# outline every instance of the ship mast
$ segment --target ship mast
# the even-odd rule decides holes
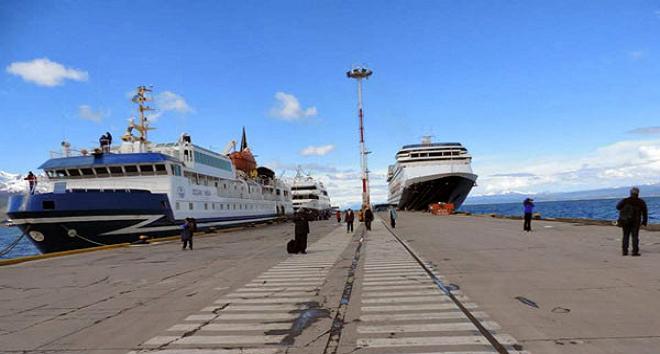
[[[126,133],[122,136],[122,140],[132,143],[138,142],[140,152],[144,152],[149,143],[148,138],[148,131],[155,129],[149,126],[148,118],[144,113],[154,109],[146,105],[146,102],[151,102],[153,99],[147,95],[152,92],[152,89],[145,86],[138,86],[136,93],[132,98],[132,102],[138,104],[138,113],[139,121],[137,125],[135,123],[131,117],[131,119]],[[137,138],[131,134],[133,129],[137,130],[140,134]]]

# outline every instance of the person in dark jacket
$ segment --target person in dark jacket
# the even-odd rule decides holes
[[[344,219],[347,227],[347,233],[352,232],[353,232],[354,214],[354,213],[351,208],[348,208],[348,209],[345,213]]]
[[[639,234],[640,226],[646,226],[648,222],[648,211],[645,201],[639,198],[639,190],[636,186],[630,189],[630,197],[624,199],[619,202],[616,207],[620,214],[618,222],[623,231],[622,244],[622,255],[624,256],[628,255],[629,240],[632,235],[632,256],[639,256]]]
[[[182,248],[184,251],[189,244],[190,251],[193,249],[193,236],[195,229],[195,224],[193,218],[186,218],[184,223],[182,226],[181,236],[181,240],[183,244]]]
[[[295,221],[295,227],[294,231],[295,235],[295,240],[297,248],[297,253],[299,252],[301,253],[306,254],[307,242],[308,235],[309,231],[309,223],[307,219],[303,213],[300,212],[296,214]]]
[[[524,213],[524,231],[529,232],[531,231],[531,223],[533,212],[533,210],[535,206],[533,202],[533,199],[530,198],[526,198],[523,203]]]
[[[29,189],[29,194],[34,194],[37,184],[37,178],[33,173],[32,171],[29,171],[28,175],[23,179],[28,181]]]
[[[341,223],[341,213],[338,209],[336,212],[336,218],[338,223]]]
[[[371,224],[374,219],[374,215],[370,208],[367,208],[364,213],[364,219],[365,225],[367,230],[371,230]]]

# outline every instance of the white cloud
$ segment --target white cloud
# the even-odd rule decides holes
[[[300,151],[300,155],[305,156],[315,155],[318,156],[322,156],[326,155],[335,149],[334,145],[328,144],[330,145],[316,146],[309,146],[305,148]]]
[[[538,157],[531,161],[521,161],[504,163],[500,160],[480,164],[478,155],[474,157],[475,162],[474,171],[479,175],[478,186],[473,191],[473,195],[490,195],[514,192],[523,193],[558,192],[647,184],[660,182],[660,140],[629,140],[617,142],[597,149],[583,156],[560,156]],[[516,160],[510,157],[510,161]]]
[[[640,60],[644,58],[646,54],[645,51],[641,50],[636,50],[634,51],[630,51],[628,54],[630,58],[634,61],[636,61]]]
[[[303,109],[303,108],[298,100],[294,95],[283,92],[277,92],[274,97],[278,101],[274,107],[270,111],[272,116],[288,121],[293,121],[308,117],[312,117],[318,114],[317,108],[313,106]]]
[[[191,113],[195,111],[186,101],[183,97],[173,92],[169,91],[164,91],[156,95],[155,99],[155,103],[157,108],[163,111],[173,111],[181,113]]]
[[[40,86],[51,87],[61,85],[65,80],[84,81],[88,81],[88,72],[77,69],[68,68],[58,63],[51,61],[47,58],[41,58],[26,62],[14,62],[7,66],[6,71],[11,74],[19,76],[25,81],[32,82]]]
[[[109,114],[109,111],[104,112],[102,111],[93,111],[93,109],[88,105],[80,105],[78,110],[80,118],[98,123],[102,121],[105,116],[106,118]]]
[[[660,135],[660,127],[658,126],[652,126],[648,127],[643,127],[634,129],[627,132],[627,133],[631,134],[646,135]]]

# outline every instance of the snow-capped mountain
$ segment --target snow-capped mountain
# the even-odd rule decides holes
[[[16,174],[0,171],[0,192],[4,192],[8,194],[18,193],[22,193],[27,191],[28,185],[24,179],[24,175]]]

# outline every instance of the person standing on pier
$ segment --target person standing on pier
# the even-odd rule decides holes
[[[336,212],[336,218],[338,223],[341,223],[341,213],[338,209]]]
[[[184,223],[182,227],[181,236],[181,240],[183,243],[182,249],[185,250],[188,245],[191,251],[193,248],[193,236],[196,226],[193,218],[186,218]]]
[[[390,207],[389,213],[390,219],[390,223],[392,228],[395,228],[396,226],[396,220],[398,216],[395,207]]]
[[[307,242],[308,235],[309,231],[309,223],[307,219],[303,213],[299,211],[296,215],[295,220],[295,226],[294,231],[295,237],[296,251],[301,253],[306,254]]]
[[[366,229],[370,231],[371,229],[371,224],[374,219],[374,217],[373,213],[370,208],[367,208],[364,213],[364,218]]]
[[[29,189],[29,194],[34,194],[37,184],[37,178],[33,173],[32,171],[29,171],[27,177],[23,179],[28,181]]]
[[[531,223],[533,212],[534,206],[533,199],[529,198],[526,198],[523,203],[524,213],[524,231],[529,232],[531,231]]]
[[[345,220],[347,228],[347,233],[352,232],[353,232],[354,214],[351,208],[347,208],[349,209],[345,212]]]
[[[632,237],[632,256],[640,256],[639,249],[639,234],[640,226],[646,226],[648,222],[648,211],[645,201],[639,198],[639,190],[636,186],[630,189],[630,197],[624,199],[619,202],[616,207],[620,214],[619,215],[618,225],[622,228],[623,232],[622,243],[622,255],[624,256],[628,255],[629,241],[631,235]]]

